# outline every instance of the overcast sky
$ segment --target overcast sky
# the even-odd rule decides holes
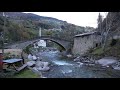
[[[97,20],[99,12],[26,12],[24,13],[29,13],[38,14],[36,15],[51,17],[56,18],[61,20],[66,21],[69,23],[70,23],[81,26],[90,26],[96,28],[97,26]],[[100,12],[102,16],[103,14],[103,19],[106,15],[105,14],[105,12],[101,12]]]

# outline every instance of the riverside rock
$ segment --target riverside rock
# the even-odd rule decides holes
[[[36,69],[40,71],[47,71],[51,68],[48,67],[49,63],[47,62],[37,61],[35,67],[36,65]]]
[[[80,60],[78,56],[77,58],[74,59],[74,61],[79,61]]]
[[[36,68],[40,71],[46,71],[50,70],[50,68],[45,66],[43,67]]]
[[[101,64],[102,66],[106,66],[114,64],[118,61],[117,60],[113,58],[103,58],[95,62],[97,64]]]
[[[27,65],[31,67],[31,66],[35,65],[35,61],[30,61],[26,63],[28,64]]]
[[[68,54],[67,57],[70,58],[73,56],[70,54]]]

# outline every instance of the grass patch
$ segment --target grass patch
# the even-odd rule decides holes
[[[103,54],[104,53],[102,48],[95,48],[97,49],[93,50],[92,54],[99,55]]]
[[[108,42],[103,52],[103,49],[99,47],[100,48],[93,49],[91,53],[90,51],[91,54],[99,56],[111,56],[120,58],[120,40],[116,40],[115,42],[115,40],[111,40],[110,42],[109,40],[109,44]]]
[[[39,75],[38,75],[30,70],[26,69],[22,71],[18,74],[16,74],[11,78],[40,78]]]

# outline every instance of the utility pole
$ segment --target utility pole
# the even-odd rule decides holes
[[[39,29],[39,37],[41,37],[41,26]]]

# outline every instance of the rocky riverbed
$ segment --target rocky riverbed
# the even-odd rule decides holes
[[[79,56],[75,58],[74,61],[78,63],[81,63],[85,65],[91,66],[98,65],[102,68],[108,68],[108,67],[112,69],[119,70],[120,70],[120,60],[116,59],[118,58],[112,57],[106,57],[96,60],[98,59],[94,59],[91,57],[86,56],[82,57]]]
[[[116,70],[110,67],[111,66],[115,65],[117,62],[113,63],[112,65],[102,66],[101,64],[97,63],[96,64],[96,60],[89,57],[77,57],[73,59],[74,58],[70,58],[64,57],[62,56],[59,51],[55,50],[51,50],[53,49],[49,50],[45,50],[41,52],[35,54],[38,54],[36,55],[42,58],[42,61],[47,62],[49,62],[50,63],[49,68],[50,66],[50,70],[46,71],[40,71],[41,74],[42,72],[42,76],[48,78],[119,78],[120,76],[120,71],[118,70]]]

